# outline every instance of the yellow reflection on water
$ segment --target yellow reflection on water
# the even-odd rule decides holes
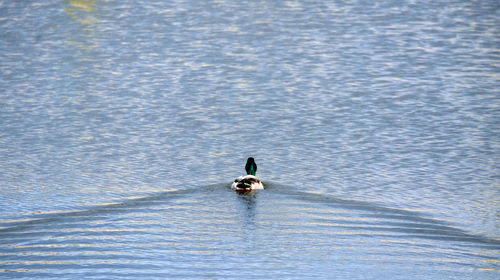
[[[500,269],[492,268],[479,268],[476,270],[483,271],[500,271]]]
[[[96,18],[89,16],[89,13],[93,12],[94,9],[93,4],[94,6],[94,1],[82,0],[70,0],[69,3],[69,7],[68,5],[65,9],[66,13],[81,24],[84,25],[88,25],[92,24],[96,22]],[[85,12],[86,14],[81,15],[77,15],[78,13],[76,12]]]
[[[95,50],[98,49],[99,45],[95,38],[95,34],[100,21],[96,16],[97,7],[94,1],[84,0],[67,0],[61,3],[64,5],[64,10],[69,20],[65,22],[70,28],[73,26],[77,27],[78,29],[68,33],[64,43],[74,49],[73,57],[79,62],[70,73],[66,74],[75,79],[79,79],[83,76],[83,74],[93,70],[95,64],[100,63],[95,57]],[[84,95],[85,91],[75,93]],[[74,25],[75,22],[80,25]]]
[[[28,252],[3,253],[0,253],[0,256],[54,256],[70,255],[87,256],[100,256],[119,255],[123,255],[123,253],[118,251],[88,251],[84,252],[78,251],[74,251],[73,253],[69,252],[32,252],[28,251]],[[100,246],[95,246],[98,247],[102,247]]]
[[[5,220],[1,221],[0,219],[0,223],[6,223],[21,222],[28,222],[33,220],[31,219],[14,219],[10,220]]]
[[[484,260],[481,261],[491,263],[493,264],[500,263],[500,260],[497,260],[488,259]]]
[[[93,7],[94,1],[84,0],[70,0],[69,3],[70,6],[76,8],[89,12],[93,11]],[[71,8],[67,8],[66,11],[71,10]]]
[[[12,269],[0,269],[0,273],[13,273],[20,272],[24,273],[29,272],[38,272],[47,271],[44,269]]]

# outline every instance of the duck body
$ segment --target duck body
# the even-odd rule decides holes
[[[248,192],[253,190],[264,189],[264,187],[261,181],[256,177],[252,175],[247,175],[245,176],[241,176],[235,179],[231,186],[232,189],[238,192]]]
[[[248,192],[253,190],[264,189],[262,182],[255,176],[257,170],[257,166],[255,162],[253,157],[249,157],[245,166],[245,171],[246,169],[247,175],[245,176],[241,176],[235,179],[231,186],[232,189],[238,192]]]

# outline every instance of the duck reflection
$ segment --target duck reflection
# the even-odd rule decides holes
[[[256,212],[257,206],[257,197],[258,193],[254,191],[246,193],[238,193],[237,195],[239,203],[239,208],[241,208],[240,213],[242,214],[241,217],[244,222],[244,227],[249,229],[253,229],[255,225]]]

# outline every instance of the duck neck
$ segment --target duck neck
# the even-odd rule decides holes
[[[248,175],[252,175],[255,176],[256,172],[253,165],[251,165],[249,171],[248,170]]]

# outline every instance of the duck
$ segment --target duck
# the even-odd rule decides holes
[[[232,184],[231,189],[241,193],[249,192],[253,190],[264,189],[262,182],[256,177],[257,166],[253,157],[249,157],[246,163],[245,168],[247,175],[236,178]]]

